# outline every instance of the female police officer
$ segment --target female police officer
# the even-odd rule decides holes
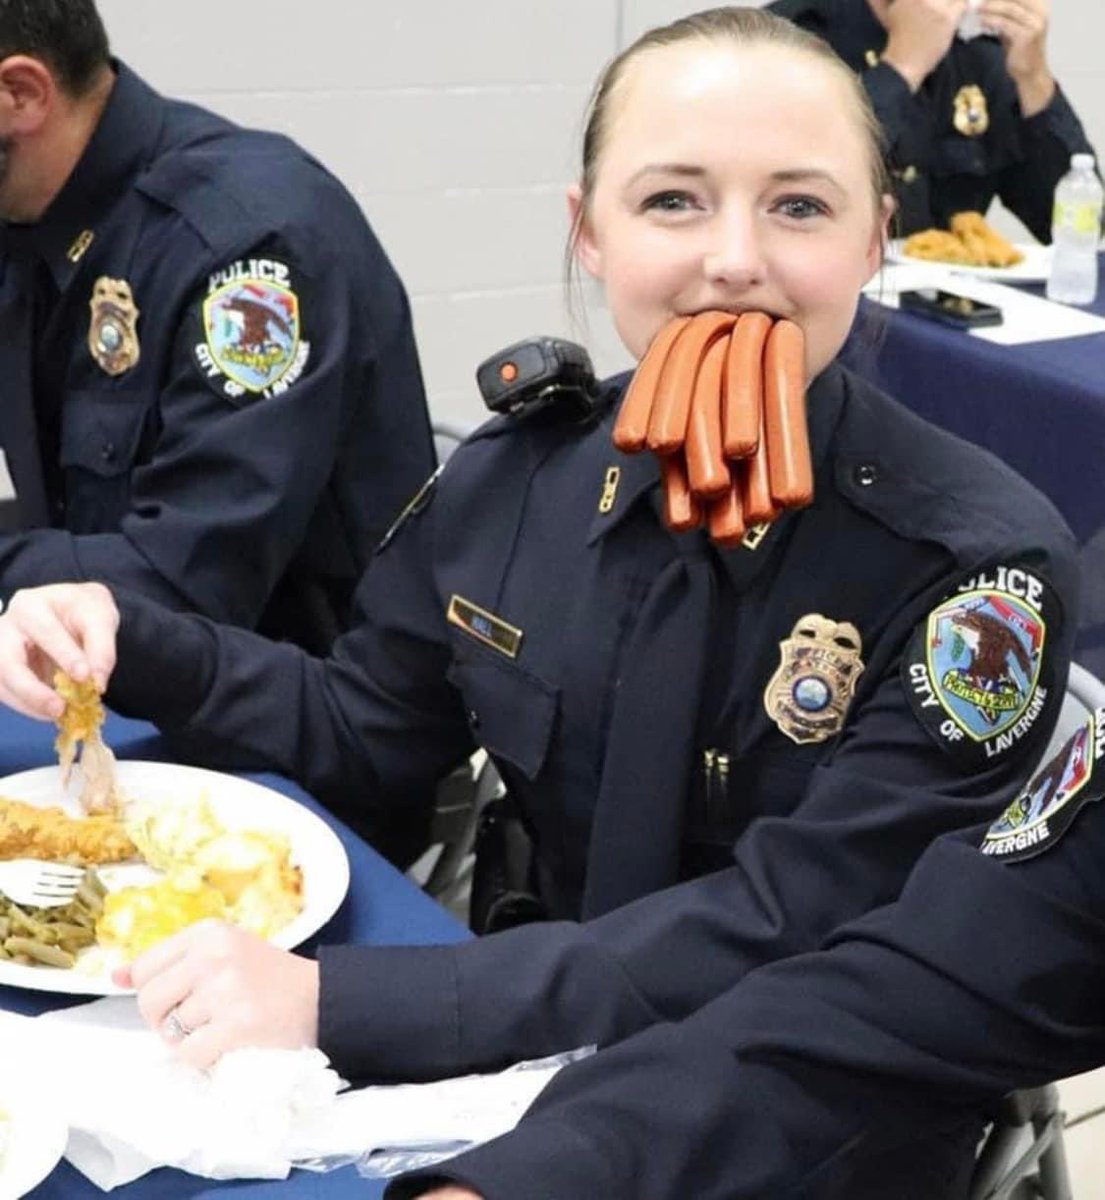
[[[892,897],[923,846],[939,832],[991,813],[1011,795],[1052,725],[1065,673],[1074,572],[1070,539],[1049,507],[1001,464],[919,422],[832,362],[852,323],[860,286],[877,267],[888,212],[873,121],[855,79],[821,43],[764,12],[723,8],[649,34],[613,63],[596,91],[574,203],[580,260],[603,281],[621,337],[638,356],[673,315],[754,308],[795,321],[805,333],[817,499],[732,551],[664,528],[652,504],[660,472],[649,458],[620,456],[610,445],[611,406],[597,423],[493,421],[453,456],[438,485],[374,561],[361,586],[362,620],[325,661],[89,584],[18,594],[0,625],[0,697],[39,717],[58,711],[45,660],[108,680],[113,704],[213,739],[223,753],[265,760],[319,791],[381,807],[402,805],[479,742],[491,751],[536,843],[535,885],[552,917],[609,915],[600,926],[538,925],[446,954],[395,950],[365,975],[359,950],[326,953],[320,986],[314,963],[236,945],[217,970],[189,935],[135,968],[144,1012],[156,1023],[175,1008],[192,1062],[208,1062],[236,1041],[319,1038],[349,1076],[430,1075],[513,1056],[521,1045],[606,1042],[694,1010],[762,964],[812,947],[835,925]],[[893,1194],[938,1195],[956,1155],[931,1146]],[[814,650],[825,669],[817,739],[804,736],[813,710],[800,684],[799,649]],[[672,930],[660,954],[634,958],[635,931]],[[285,976],[260,994],[238,984],[258,964]],[[852,1195],[879,1194],[883,1179],[853,1181]],[[612,909],[685,880],[640,909]],[[679,1092],[655,1098],[679,1118]]]

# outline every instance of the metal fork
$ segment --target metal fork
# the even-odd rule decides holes
[[[33,859],[16,859],[0,862],[0,891],[18,904],[33,907],[53,907],[66,904],[74,897],[84,872],[82,868],[60,863],[47,862]]]

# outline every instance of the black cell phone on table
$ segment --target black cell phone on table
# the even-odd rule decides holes
[[[899,303],[902,310],[917,314],[958,329],[968,329],[999,325],[1003,320],[1001,308],[962,295],[936,288],[921,288],[900,292]]]

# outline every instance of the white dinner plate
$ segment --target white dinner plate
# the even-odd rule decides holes
[[[903,263],[941,266],[949,270],[978,278],[1010,283],[1045,282],[1049,276],[1052,252],[1051,247],[1035,243],[1013,243],[1024,256],[1021,262],[1009,267],[978,267],[919,258],[905,253],[903,249],[904,239],[895,239],[889,244],[888,261]]]
[[[0,1197],[9,1200],[24,1196],[49,1175],[65,1151],[68,1138],[67,1124],[46,1101],[15,1093],[10,1095],[4,1084],[0,1084],[0,1109],[6,1116],[0,1119]]]
[[[120,761],[117,765],[117,782],[128,799],[147,802],[207,799],[218,820],[229,829],[248,829],[285,834],[292,848],[292,861],[303,870],[304,907],[295,919],[269,939],[276,945],[290,949],[307,939],[328,921],[343,900],[349,885],[349,862],[344,848],[335,833],[319,816],[289,797],[258,783],[211,770],[160,762]],[[33,967],[0,960],[0,983],[40,990],[78,994],[108,995],[124,992],[110,980],[109,970],[92,970],[79,959],[75,968]],[[59,805],[75,815],[79,810],[75,797],[79,784],[79,771],[74,771],[68,795],[62,789],[59,767],[50,766],[0,778],[0,796],[44,807]],[[99,866],[98,872],[109,890],[151,882],[158,874],[141,862]]]

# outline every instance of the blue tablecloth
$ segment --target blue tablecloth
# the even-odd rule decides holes
[[[320,814],[340,837],[350,859],[351,881],[347,897],[334,917],[306,947],[325,942],[427,944],[458,941],[468,936],[462,924],[425,895],[301,789],[280,776],[249,773],[248,777],[278,790]],[[123,1200],[172,1200],[179,1197],[247,1197],[251,1200],[336,1200],[346,1197],[368,1200],[382,1194],[382,1185],[361,1179],[352,1167],[321,1175],[296,1170],[287,1181],[215,1183],[176,1171],[160,1170],[111,1193]],[[54,727],[33,722],[0,708],[0,777],[56,761],[53,749]],[[162,759],[170,757],[152,725],[110,716],[104,737],[122,759]],[[76,1200],[104,1194],[64,1161],[44,1183],[28,1194],[36,1200]],[[0,986],[0,1007],[27,1015],[86,1001],[88,997],[71,997]]]
[[[1105,436],[1105,334],[1014,346],[997,345],[916,316],[866,303],[847,355],[854,367],[920,415],[997,454],[1051,499],[1070,525],[1081,546],[1085,583],[1076,658],[1100,676],[1105,676]],[[1093,311],[1105,317],[1105,255],[1099,261],[1101,281]]]

